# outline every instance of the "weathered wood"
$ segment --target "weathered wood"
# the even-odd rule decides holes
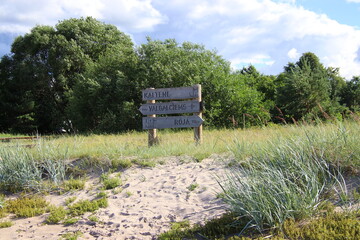
[[[203,127],[202,129],[202,124],[199,126],[194,128],[194,137],[196,144],[201,144],[202,142],[202,133]],[[197,100],[199,103],[199,105],[202,100],[201,90],[201,86],[200,84],[199,84],[195,86],[197,86],[198,91],[197,96],[198,94]],[[202,111],[197,111],[199,112],[194,113],[194,116],[196,116],[202,119]]]
[[[146,89],[142,91],[142,98],[144,101],[147,100],[162,100],[183,99],[191,99],[198,98],[198,86],[200,85],[195,85],[191,87],[170,88],[166,88],[152,89],[153,88]]]
[[[29,136],[27,137],[10,137],[0,138],[0,141],[5,142],[9,142],[13,140],[31,140],[43,138],[45,137],[33,136]]]
[[[148,104],[150,103],[144,104],[139,108],[139,110],[143,115],[160,114],[170,114],[185,113],[189,113],[200,112],[200,102],[196,101],[176,101],[172,102],[166,102],[150,104]]]
[[[148,132],[148,146],[150,147],[157,144],[158,142],[157,133],[157,129],[149,129]],[[157,118],[155,114],[150,114],[149,113],[148,118],[153,119]],[[155,100],[150,100],[146,102],[149,104],[155,104]]]
[[[203,119],[198,116],[173,116],[171,117],[158,117],[154,118],[150,117],[143,117],[143,129],[155,129],[174,128],[183,128],[194,127],[198,127],[202,124],[203,120]]]

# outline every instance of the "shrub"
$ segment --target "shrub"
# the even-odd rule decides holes
[[[52,207],[50,210],[50,215],[47,217],[46,222],[50,224],[54,224],[58,223],[63,220],[64,220],[67,214],[67,211],[63,208],[65,207],[60,206],[58,207]]]
[[[93,212],[99,209],[100,208],[104,208],[108,206],[108,203],[106,198],[103,198],[95,200],[91,201],[87,200],[82,200],[73,204],[68,206],[70,211],[70,214],[73,216],[78,216],[83,214],[87,212]]]
[[[10,221],[3,221],[5,222],[0,222],[0,228],[7,228],[12,226],[14,224]]]
[[[113,189],[121,185],[122,184],[122,180],[119,178],[115,177],[113,178],[108,175],[110,174],[102,174],[100,177],[100,179],[102,182],[105,190]]]
[[[6,211],[10,213],[12,213],[16,215],[16,217],[31,217],[40,215],[46,212],[46,211],[48,204],[45,199],[39,196],[32,196],[30,197],[23,197],[13,200],[8,200],[6,203]]]
[[[80,190],[84,189],[85,185],[85,180],[79,179],[70,179],[66,181],[64,181],[63,185],[64,183],[64,190],[67,191],[76,190]]]

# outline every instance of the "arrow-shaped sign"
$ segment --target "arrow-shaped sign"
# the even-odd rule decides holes
[[[141,105],[139,109],[139,110],[143,115],[164,114],[188,113],[193,113],[200,112],[200,102],[196,101],[182,101],[180,102],[169,102],[155,103],[151,104],[151,103]]]
[[[203,119],[198,116],[174,116],[172,117],[143,117],[143,129],[154,129],[175,128],[183,128],[194,127],[198,127],[203,123]]]
[[[142,99],[145,100],[162,100],[181,99],[192,99],[200,97],[198,92],[199,86],[195,85],[191,87],[170,88],[149,89],[146,89],[142,91]]]

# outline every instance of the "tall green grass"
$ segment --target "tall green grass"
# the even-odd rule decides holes
[[[60,152],[63,150],[53,146],[39,142],[35,149],[31,150],[20,146],[0,148],[0,189],[8,191],[33,190],[40,191],[44,186],[44,180],[49,180],[51,183],[58,184],[65,179],[67,152]]]
[[[325,124],[302,126],[289,125],[247,129],[243,130],[239,129],[204,130],[203,144],[199,146],[195,144],[192,130],[177,131],[167,130],[162,130],[158,133],[160,140],[159,145],[148,148],[147,131],[139,132],[132,132],[115,135],[78,135],[60,136],[52,138],[40,138],[31,142],[32,148],[23,145],[29,145],[28,142],[18,141],[0,142],[0,184],[3,188],[38,189],[44,179],[48,180],[59,185],[66,177],[66,170],[69,166],[75,172],[76,166],[66,165],[73,160],[80,160],[83,164],[80,172],[87,168],[106,167],[124,168],[134,164],[138,164],[146,166],[153,166],[159,162],[163,163],[168,156],[180,156],[180,160],[189,161],[187,160],[199,161],[214,154],[219,154],[223,157],[230,158],[234,155],[235,161],[247,164],[247,159],[251,159],[254,153],[264,152],[273,143],[284,141],[291,138],[307,139],[314,142],[316,147],[331,146],[324,154],[326,158],[351,171],[360,167],[360,148],[356,148],[360,135],[360,128],[358,122],[346,122],[341,125],[335,124]]]
[[[358,173],[360,165],[359,157],[360,153],[358,146],[360,139],[360,128],[358,123],[347,123],[345,124],[338,124],[298,127],[296,133],[289,136],[279,136],[266,142],[248,145],[237,142],[233,147],[236,163],[227,173],[223,179],[219,179],[219,183],[224,191],[224,200],[229,204],[231,211],[248,223],[245,228],[254,228],[261,232],[267,229],[279,227],[288,219],[299,220],[313,215],[326,194],[332,191],[338,193],[333,199],[342,200],[341,196],[347,195],[346,183],[343,176],[344,173],[351,174]],[[247,146],[251,149],[251,153],[247,150]]]

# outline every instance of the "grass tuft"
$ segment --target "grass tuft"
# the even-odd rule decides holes
[[[350,202],[341,166],[348,164],[344,159],[352,158],[352,154],[357,148],[349,148],[348,144],[355,146],[348,141],[353,135],[344,135],[344,130],[340,128],[333,131],[317,132],[310,132],[306,130],[304,135],[275,139],[255,151],[250,155],[244,155],[244,148],[241,144],[237,150],[235,147],[235,156],[243,158],[237,159],[239,164],[233,164],[225,177],[218,180],[224,192],[223,200],[230,205],[231,211],[240,217],[248,220],[245,228],[254,228],[261,232],[269,228],[281,227],[287,219],[303,219],[314,215],[322,199],[328,192],[335,191],[337,197],[333,198],[340,200],[342,204]]]

